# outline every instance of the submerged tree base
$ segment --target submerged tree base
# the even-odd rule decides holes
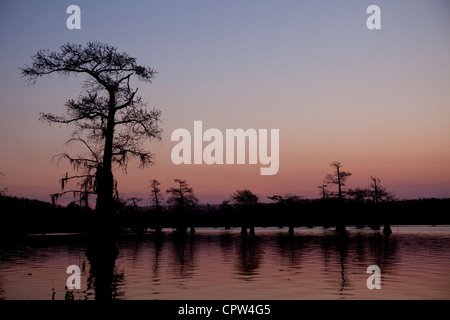
[[[114,275],[115,261],[118,255],[119,251],[114,237],[107,237],[96,235],[92,235],[89,241],[86,251],[86,255],[91,266],[90,272],[94,282],[95,296],[96,300],[110,300],[113,295],[113,279]]]
[[[96,212],[92,220],[92,227],[87,245],[86,255],[90,262],[97,261],[115,261],[119,252],[116,241],[117,223],[114,216],[103,213]]]
[[[388,236],[392,233],[392,229],[391,229],[390,225],[386,224],[388,225],[384,225],[383,232],[384,235]]]
[[[293,226],[289,226],[289,228],[288,233],[292,235],[293,233],[294,235],[294,227]]]
[[[114,235],[98,234],[92,234],[89,240],[86,251],[86,255],[90,262],[100,260],[108,261],[109,260],[115,261],[119,253],[119,250],[117,246],[115,237]]]

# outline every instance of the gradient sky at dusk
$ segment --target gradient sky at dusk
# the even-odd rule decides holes
[[[186,179],[202,202],[222,202],[237,189],[250,188],[265,202],[268,195],[294,193],[309,198],[319,197],[319,189],[332,161],[339,160],[352,175],[347,182],[349,187],[368,187],[371,175],[380,177],[383,185],[401,198],[450,197],[450,3],[446,1],[379,0],[361,1],[268,1],[264,0],[224,1],[72,1],[1,1],[0,6],[1,75],[0,80],[0,171],[6,174],[0,181],[0,189],[8,186],[8,194],[50,201],[49,194],[60,191],[58,179],[70,169],[68,164],[51,162],[51,156],[72,149],[64,144],[74,127],[49,126],[39,121],[39,112],[63,113],[65,100],[79,96],[81,78],[44,77],[31,87],[20,76],[18,68],[31,63],[31,56],[42,48],[56,50],[65,42],[82,43],[97,41],[107,43],[137,58],[137,62],[154,68],[158,73],[152,84],[139,83],[139,92],[149,106],[162,109],[163,142],[149,142],[146,146],[156,154],[156,165],[139,171],[131,162],[127,174],[116,172],[122,197],[148,197],[148,179],[157,178],[165,189],[170,187],[174,178]],[[193,132],[193,120],[202,120],[204,129],[251,128],[280,129],[280,169],[276,176],[259,175],[260,165],[173,165],[169,154],[175,143],[170,141],[172,130],[186,128]],[[81,30],[66,29],[66,9],[71,3],[81,7]],[[366,7],[375,3],[381,7],[381,30],[368,30]]]

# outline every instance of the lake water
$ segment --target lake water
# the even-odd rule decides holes
[[[101,294],[117,299],[159,299],[163,300],[182,299],[196,300],[227,299],[296,299],[450,299],[450,226],[393,226],[391,236],[385,237],[381,231],[348,227],[345,235],[337,234],[333,229],[313,228],[296,228],[294,235],[290,236],[285,228],[257,228],[255,237],[243,237],[238,229],[197,229],[195,234],[180,236],[165,228],[161,236],[152,233],[122,235],[118,240],[120,252],[112,269],[95,273],[85,255],[85,236],[76,234],[30,235],[16,243],[0,244],[0,299],[11,300],[62,300],[67,299],[92,300]],[[70,264],[81,267],[81,289],[66,290],[67,268]],[[366,269],[371,265],[379,266],[381,273],[381,289],[368,289],[366,282],[369,276]]]

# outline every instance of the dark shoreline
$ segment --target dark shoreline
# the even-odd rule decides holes
[[[114,218],[118,233],[128,230],[138,232],[171,228],[189,232],[191,227],[232,228],[251,227],[317,227],[334,228],[339,225],[350,226],[379,228],[385,225],[450,225],[450,198],[441,199],[431,198],[429,199],[405,200],[379,203],[347,201],[340,202],[335,199],[319,200],[321,199],[303,200],[296,203],[287,205],[272,203],[263,203],[243,208],[230,205],[199,205],[189,211],[179,212],[165,208],[159,211],[149,207],[129,206],[124,206]],[[40,201],[14,197],[1,196],[0,201],[0,208],[2,208],[0,237],[16,235],[52,233],[87,233],[91,231],[91,223],[94,211],[74,204],[63,207]]]

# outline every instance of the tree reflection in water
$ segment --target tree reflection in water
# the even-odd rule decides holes
[[[238,275],[242,276],[242,279],[250,281],[250,280],[254,279],[254,276],[258,275],[258,269],[259,269],[262,256],[260,245],[260,240],[258,236],[243,235],[238,242],[238,252],[237,257],[236,264],[235,268]]]
[[[285,229],[257,229],[255,235],[241,235],[238,229],[224,230],[197,230],[196,234],[182,233],[166,230],[160,233],[124,234],[118,238],[120,253],[117,259],[86,259],[79,237],[58,236],[51,239],[47,236],[28,238],[29,244],[11,248],[3,248],[1,260],[4,272],[8,272],[22,282],[25,265],[42,267],[29,276],[43,279],[42,289],[36,285],[35,295],[42,291],[42,299],[88,299],[107,300],[114,299],[157,298],[164,299],[190,296],[194,299],[202,299],[210,296],[223,298],[228,294],[244,297],[261,287],[261,293],[275,287],[275,293],[283,297],[290,297],[277,289],[284,288],[294,296],[307,297],[311,288],[320,298],[320,292],[325,292],[325,296],[358,296],[365,288],[366,272],[368,265],[377,265],[381,268],[382,286],[387,283],[399,285],[402,275],[398,272],[404,265],[407,258],[413,264],[418,251],[422,256],[429,253],[428,245],[433,249],[431,258],[438,259],[448,253],[449,248],[445,236],[417,236],[412,233],[403,235],[396,232],[388,237],[378,230],[349,229],[344,233],[319,228],[295,230],[294,234],[290,234]],[[82,266],[82,290],[64,290],[67,263]],[[18,293],[10,288],[11,279],[5,284],[5,277],[0,277],[0,294],[7,299],[9,292]],[[423,267],[434,268],[428,258]],[[439,280],[433,280],[436,286],[440,286]],[[441,269],[432,269],[438,275]],[[427,285],[424,279],[420,285]],[[223,290],[222,295],[214,293]]]

